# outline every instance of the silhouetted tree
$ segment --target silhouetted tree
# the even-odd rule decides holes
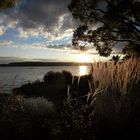
[[[114,54],[112,57],[112,60],[117,61],[119,60],[119,56],[117,55],[115,56]]]
[[[114,64],[115,64],[119,61],[120,57],[119,55],[115,55],[117,56],[113,55],[111,60],[115,62]]]
[[[85,41],[83,42],[93,43],[93,45],[102,57],[103,56],[109,56],[111,52],[113,47],[118,43],[121,42],[126,42],[123,44],[127,44],[128,45],[124,45],[123,52],[127,54],[128,53],[132,55],[140,55],[140,1],[138,0],[71,0],[71,2],[69,6],[68,7],[72,14],[74,18],[79,19],[81,19],[80,20],[82,24],[74,31],[73,38],[73,45],[77,47],[79,46],[79,41]]]
[[[16,2],[19,0],[0,0],[0,10],[3,9],[14,7],[16,4]]]

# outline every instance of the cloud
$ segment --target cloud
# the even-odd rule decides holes
[[[18,29],[17,30],[19,34],[19,37],[23,38],[27,38],[30,36],[39,36],[39,35],[48,39],[49,40],[57,40],[62,39],[66,37],[72,37],[72,33],[74,28],[76,28],[76,27],[79,22],[73,19],[73,18],[67,7],[71,0],[20,0],[16,8],[5,10],[3,12],[4,21],[3,21],[5,25],[9,27],[10,28],[15,28],[15,25]],[[6,21],[8,23],[10,25],[6,25]]]
[[[19,19],[15,20],[11,18],[7,17],[4,21],[4,23],[7,28],[11,28],[12,29],[16,28],[16,27],[18,24],[18,20]]]
[[[2,25],[4,29],[5,28],[7,30],[9,28],[13,29],[16,28],[16,27],[18,23],[18,19],[12,18],[9,16],[9,13],[8,15],[4,14],[1,12],[0,15],[0,21],[1,27]]]
[[[45,38],[49,41],[51,42],[61,40],[66,40],[66,38],[69,42],[72,37],[73,33],[73,29],[72,28],[66,29],[68,30],[61,31],[57,29],[52,33],[48,32],[47,29],[41,28],[43,27],[33,28],[26,28],[26,29],[21,27],[19,28],[18,29],[19,37],[22,38],[37,37],[39,36]]]
[[[4,41],[0,41],[0,46],[8,46],[13,44],[13,41],[9,40],[2,40]]]
[[[0,26],[0,36],[4,34],[6,32],[6,28],[4,26]]]
[[[73,49],[72,45],[68,44],[60,44],[56,45],[54,44],[50,44],[46,42],[45,44],[45,42],[43,43],[39,42],[41,43],[24,44],[18,45],[11,42],[8,43],[7,41],[7,44],[6,43],[6,41],[4,41],[2,42],[1,40],[0,45],[2,44],[2,45],[10,45],[11,43],[11,47],[16,48],[26,48],[24,49],[28,48],[41,49],[39,48],[44,49],[52,49],[67,50],[72,50]]]
[[[24,31],[23,28],[18,28],[19,37],[22,38],[28,38],[29,36],[28,32]]]
[[[30,28],[34,26],[42,25],[49,29],[49,30],[53,30],[54,28],[59,26],[60,17],[67,13],[68,13],[67,5],[70,3],[70,0],[64,0],[66,1],[60,0],[33,0],[27,1],[27,0],[23,3],[21,3],[21,7],[19,9],[19,13],[21,13],[23,18],[21,20],[21,21],[22,26],[26,28]],[[25,18],[28,22],[22,22],[24,21]],[[22,20],[23,19],[23,21]]]

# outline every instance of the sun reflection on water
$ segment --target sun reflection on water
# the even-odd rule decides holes
[[[85,75],[89,73],[89,71],[88,66],[79,66],[79,76]]]

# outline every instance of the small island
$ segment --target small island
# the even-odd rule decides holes
[[[80,62],[82,63],[78,62],[80,63],[76,62],[78,63],[74,62],[34,62],[30,61],[32,62],[17,62],[5,64],[0,64],[0,67],[13,67],[17,66],[21,67],[24,66],[22,67],[29,66],[77,66],[88,65],[86,66],[91,65],[91,63],[83,62],[84,63]]]

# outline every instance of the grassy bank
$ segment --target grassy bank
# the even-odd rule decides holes
[[[140,60],[135,58],[136,59],[130,59],[121,63],[114,64],[114,62],[98,63],[93,64],[91,71],[91,74],[80,78],[78,77],[74,77],[69,73],[65,72],[59,73],[52,73],[44,75],[44,82],[37,82],[28,84],[23,86],[18,89],[18,92],[14,90],[14,94],[8,95],[0,94],[0,138],[4,140],[13,138],[16,139],[29,139],[33,140],[37,139],[68,140],[88,140],[117,139],[124,139],[128,138],[135,139],[135,137],[140,137]]]

